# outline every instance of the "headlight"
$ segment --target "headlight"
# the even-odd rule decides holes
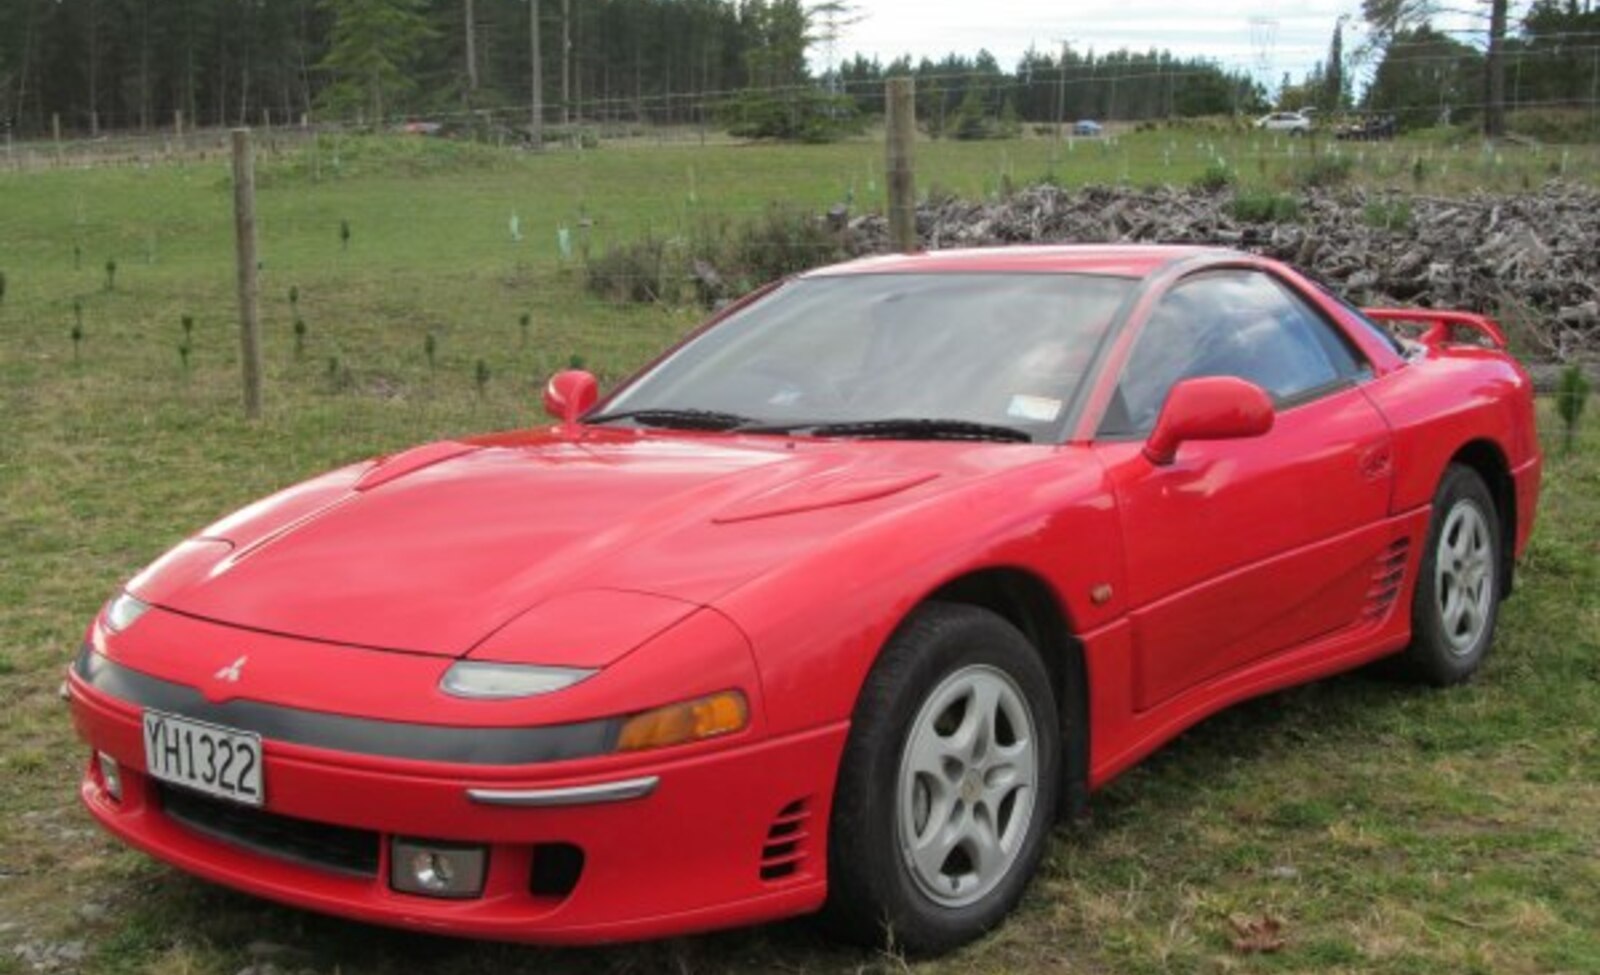
[[[598,671],[588,669],[520,665],[488,662],[463,661],[450,666],[441,680],[440,687],[446,693],[456,697],[474,699],[511,699],[535,696],[560,690],[573,685],[593,675]]]
[[[140,618],[151,607],[125,591],[117,595],[109,604],[105,612],[105,622],[108,628],[114,632],[119,632],[125,630]]]
[[[734,733],[744,728],[748,722],[748,706],[743,693],[731,690],[658,708],[632,716],[623,723],[617,745],[617,751],[633,751],[681,744]]]

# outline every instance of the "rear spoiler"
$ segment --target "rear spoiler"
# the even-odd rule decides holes
[[[1506,336],[1498,323],[1486,316],[1465,312],[1424,309],[1367,308],[1362,311],[1369,318],[1379,323],[1396,325],[1403,335],[1435,350],[1449,344],[1485,345],[1484,338],[1490,347],[1500,350],[1509,348]],[[1479,333],[1473,337],[1458,336],[1458,331],[1469,330]]]

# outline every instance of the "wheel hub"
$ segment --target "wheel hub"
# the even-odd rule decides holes
[[[962,799],[968,802],[975,802],[981,797],[983,785],[981,775],[975,770],[969,770],[963,778],[960,792]]]

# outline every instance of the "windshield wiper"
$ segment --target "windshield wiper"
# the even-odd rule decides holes
[[[597,424],[626,419],[643,426],[715,431],[728,430],[755,422],[751,418],[727,412],[690,408],[646,408],[598,415],[586,418],[582,421],[587,424]]]
[[[906,439],[994,441],[1032,443],[1033,436],[1013,427],[957,419],[908,417],[797,425],[783,431],[774,427],[756,428],[745,432],[779,432],[802,431],[817,436],[846,436]]]

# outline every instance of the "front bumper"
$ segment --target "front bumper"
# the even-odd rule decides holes
[[[267,815],[376,833],[377,867],[369,876],[327,869],[277,851],[199,830],[162,807],[166,787],[145,774],[140,708],[99,691],[73,673],[67,683],[74,724],[91,748],[114,757],[122,769],[122,800],[108,795],[92,757],[81,785],[82,802],[106,829],[136,848],[206,879],[287,904],[371,922],[459,935],[547,943],[583,943],[656,937],[742,924],[808,912],[820,907],[825,893],[826,813],[847,727],[842,723],[792,736],[709,750],[687,749],[620,767],[614,757],[515,767],[433,763],[343,753],[267,738],[263,750]],[[388,884],[391,841],[396,837],[483,844],[489,852],[483,895],[469,900],[447,900],[397,892]],[[570,891],[557,895],[539,892],[531,881],[540,851],[556,844],[582,850],[582,869]]]

